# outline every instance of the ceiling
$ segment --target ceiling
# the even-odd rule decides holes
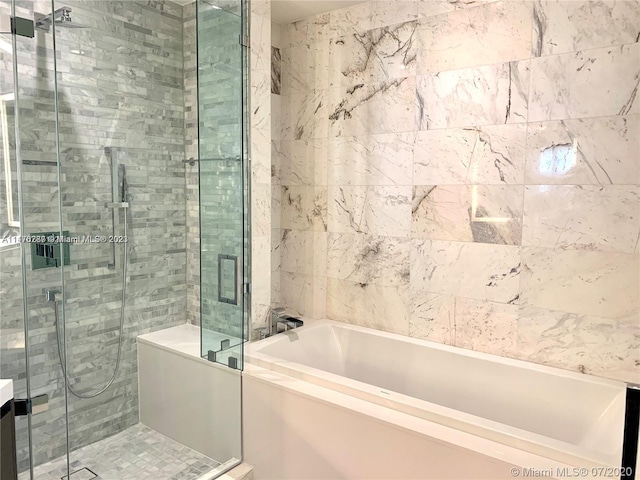
[[[289,23],[306,17],[319,14],[346,7],[355,4],[360,3],[364,0],[272,0],[272,21],[279,24]]]
[[[272,0],[272,21],[279,24],[286,24],[306,17],[328,12],[362,2],[365,0]],[[195,0],[173,0],[173,2],[183,5],[193,2]]]

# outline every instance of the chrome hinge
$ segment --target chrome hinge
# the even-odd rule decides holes
[[[48,394],[43,394],[27,399],[15,399],[15,416],[25,416],[29,414],[36,414],[41,413],[48,410]]]
[[[10,15],[3,15],[0,19],[0,33],[6,34],[11,33],[20,36],[31,38],[35,37],[35,26],[34,21],[26,18],[9,16]]]
[[[251,283],[244,283],[244,287],[243,292],[245,294],[250,294],[251,292]]]
[[[35,34],[35,26],[34,21],[29,19],[18,17],[12,17],[12,33],[21,36],[29,38],[34,38]]]
[[[242,34],[240,35],[239,36],[239,44],[247,48],[250,46],[249,39],[248,35]]]

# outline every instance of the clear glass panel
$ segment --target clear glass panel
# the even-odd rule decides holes
[[[13,380],[14,398],[27,398],[28,384],[28,358],[26,350],[24,312],[23,282],[25,277],[22,261],[20,237],[24,233],[20,223],[19,168],[16,141],[16,96],[14,80],[14,69],[18,68],[19,57],[14,52],[15,44],[10,32],[2,32],[0,36],[0,226],[0,378]],[[30,439],[29,417],[16,417],[17,462],[19,471],[24,471],[28,477],[30,461],[29,443]],[[13,6],[11,0],[1,0],[0,5],[0,18],[7,18],[12,14]]]
[[[127,1],[55,0],[55,10],[66,16],[55,24],[57,63],[57,97],[59,117],[62,207],[62,230],[78,241],[69,245],[69,264],[64,267],[64,307],[68,385],[69,444],[71,472],[86,468],[105,478],[141,479],[170,477],[180,474],[196,477],[203,472],[192,469],[195,458],[206,472],[219,463],[191,451],[178,454],[184,447],[139,424],[136,336],[185,323],[186,270],[185,249],[185,208],[183,30],[182,6],[171,2]],[[154,473],[158,457],[163,457],[166,467]]]
[[[111,18],[115,14],[114,2],[55,1],[55,20],[50,30],[56,41],[56,96],[59,126],[60,172],[62,202],[61,231],[69,239],[64,266],[64,296],[58,306],[59,314],[64,317],[64,345],[57,359],[66,366],[71,471],[94,467],[79,449],[118,433],[137,422],[137,393],[134,387],[135,347],[136,328],[132,323],[131,311],[123,301],[129,286],[125,280],[130,260],[124,256],[130,252],[125,226],[131,225],[131,215],[122,205],[122,178],[133,184],[134,159],[141,158],[141,152],[130,149],[125,130],[139,133],[142,113],[125,108],[125,89],[134,87],[123,71],[116,75],[117,64],[126,65],[123,55],[114,59],[117,44],[108,49],[117,22]],[[139,137],[136,143],[143,146],[144,138]],[[154,157],[151,150],[146,161]]]
[[[57,329],[63,327],[63,322],[57,320],[54,303],[47,300],[46,291],[62,291],[61,269],[56,267],[55,245],[48,238],[60,232],[60,217],[56,130],[53,43],[51,36],[37,29],[34,37],[14,36],[17,49],[15,65],[19,81],[14,90],[13,106],[11,101],[5,103],[6,123],[19,125],[17,138],[7,130],[9,145],[15,144],[15,158],[5,157],[12,165],[4,169],[5,177],[16,177],[4,186],[11,186],[12,193],[5,193],[5,201],[13,203],[13,213],[7,212],[7,226],[13,225],[11,233],[19,233],[24,236],[20,248],[9,248],[1,254],[9,260],[7,282],[3,282],[2,317],[14,327],[22,323],[25,334],[20,334],[17,329],[8,337],[15,347],[24,348],[17,364],[26,366],[25,376],[18,379],[15,397],[36,399],[41,396],[48,404],[48,410],[17,419],[18,466],[21,473],[20,478],[30,478],[30,462],[34,465],[37,479],[39,465],[57,457],[65,457],[67,451],[65,382],[54,341]],[[50,12],[51,3],[15,0],[15,16],[32,20],[36,14]],[[3,87],[10,70],[5,66],[2,71]],[[13,295],[9,298],[4,293],[8,291]],[[14,190],[21,191],[17,198]],[[5,211],[10,210],[8,202]]]
[[[242,368],[242,346],[244,332],[245,296],[243,292],[244,278],[244,197],[243,112],[242,108],[243,90],[243,48],[239,41],[243,30],[241,1],[222,2],[198,1],[197,35],[198,43],[199,182],[200,194],[201,290],[201,313],[202,355],[214,361],[237,368]]]

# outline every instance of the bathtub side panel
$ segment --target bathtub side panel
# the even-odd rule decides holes
[[[241,458],[240,420],[241,408],[238,398],[241,379],[239,371],[224,368],[196,358],[190,358],[174,352],[138,341],[140,422],[170,438],[199,452],[219,462],[224,462],[232,458]]]
[[[376,418],[280,387],[278,381],[266,382],[246,372],[243,376],[243,403],[244,459],[255,467],[255,476],[263,480],[342,479],[366,478],[371,479],[469,479],[513,479],[509,470],[514,466],[414,432],[410,432]]]

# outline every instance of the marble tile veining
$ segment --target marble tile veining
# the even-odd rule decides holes
[[[419,0],[419,17],[427,17],[455,11],[461,9],[474,8],[489,3],[499,1],[497,0],[466,0],[462,1],[450,0]]]
[[[328,148],[326,139],[309,139],[305,140],[300,140],[282,141],[280,145],[280,182],[284,185],[316,185],[318,186],[327,184],[327,176]]]
[[[418,40],[417,35],[418,21],[409,21],[396,25],[370,30],[362,34],[348,35],[338,38],[331,42],[329,59],[331,64],[339,67],[334,70],[330,70],[330,87],[348,87],[362,83],[367,83],[405,77],[415,75],[417,65],[416,56]]]
[[[265,14],[259,11],[269,6],[269,2],[261,1],[254,1],[252,5],[250,40],[251,64],[254,71],[270,72],[271,68],[272,51],[271,48],[271,29],[270,14]]]
[[[282,186],[281,210],[281,227],[287,229],[291,229],[323,231],[327,231],[327,192],[326,187],[300,186],[292,186]]]
[[[524,216],[523,245],[545,247],[557,249],[575,249],[625,253],[637,253],[640,240],[640,186],[548,185],[526,186],[524,205]]]
[[[331,186],[328,191],[328,232],[356,233],[400,237],[409,237],[411,229],[411,186],[372,186],[368,187],[354,186],[335,187]]]
[[[280,95],[281,91],[281,53],[279,48],[273,47],[272,46],[271,66],[271,93]]]
[[[327,268],[327,234],[324,232],[319,232],[304,230],[282,230],[278,247],[280,250],[280,270],[285,272],[312,275],[325,276]]]
[[[453,334],[453,344],[459,347],[480,351],[497,355],[512,357],[516,354],[519,306],[500,303],[487,302],[482,300],[462,298],[457,298],[455,306],[455,326]]]
[[[420,46],[418,60],[418,74],[424,74],[469,67],[499,63],[529,58],[531,51],[532,8],[530,1],[511,0],[491,3],[468,9],[459,9],[444,16],[430,16],[421,20],[418,32]]]
[[[579,119],[568,119],[556,121],[529,124],[527,136],[527,157],[526,184],[570,184],[574,185],[609,184],[640,184],[640,162],[638,158],[640,143],[636,135],[640,128],[640,115],[636,115]]]
[[[409,239],[373,236],[360,234],[340,233],[329,233],[327,247],[327,276],[333,278],[364,284],[371,284],[387,286],[409,285],[409,265],[410,243]]]
[[[439,128],[456,127],[475,125],[494,125],[526,122],[528,112],[529,78],[530,73],[529,60],[448,71],[417,77],[417,93],[420,103],[424,105],[419,114],[420,130]]]
[[[412,238],[427,238],[439,240],[517,245],[521,244],[522,226],[522,204],[523,190],[521,186],[442,186],[414,186],[412,214]]]
[[[412,296],[410,324],[410,335],[428,340],[497,355],[512,356],[516,355],[518,318],[518,306],[481,300],[427,292],[418,290],[412,290]]]
[[[503,303],[518,303],[521,268],[520,261],[520,246],[499,246],[486,244],[412,239],[410,275],[410,285],[414,289],[443,294],[488,300]]]
[[[328,150],[328,185],[359,185],[363,186],[402,185],[410,185],[412,181],[412,166],[414,154],[414,143],[416,136],[415,132],[382,134],[352,137],[338,137],[329,139]]]
[[[255,236],[269,236],[271,229],[271,184],[257,183],[252,186],[252,234]]]
[[[521,307],[518,323],[518,357],[525,360],[572,370],[579,372],[633,382],[640,378],[640,329],[638,323],[637,314],[624,319],[610,319],[587,314],[570,313],[531,307]]]
[[[306,18],[284,25],[283,32],[283,48],[289,48],[315,42],[316,37],[314,23],[313,19]]]
[[[640,113],[640,99],[637,94],[640,80],[640,43],[634,43],[629,45],[625,45],[537,58],[531,60],[531,95],[529,111],[529,121],[536,121],[636,114]]]
[[[416,77],[404,77],[380,82],[359,84],[346,88],[334,88],[329,91],[329,136],[351,136],[367,134],[398,132],[416,130],[418,123],[418,101],[416,97]]]
[[[358,34],[369,30],[373,28],[373,10],[371,2],[366,1],[351,6],[339,9],[333,10],[329,13],[329,21],[326,28],[328,29],[327,37],[338,37],[354,33]]]
[[[411,289],[411,297],[409,335],[413,337],[420,338],[450,345],[453,343],[452,333],[455,323],[455,296]]]
[[[418,17],[419,0],[371,0],[372,18],[372,24],[373,28],[381,27],[416,20]]]
[[[330,69],[330,43],[326,42],[320,42],[316,43],[309,43],[297,46],[287,48],[282,51],[282,64],[283,68],[282,83],[282,90],[285,95],[289,95],[295,93],[305,93],[315,90],[327,88],[331,85],[332,78],[331,74],[334,70]]]
[[[413,181],[415,185],[437,184],[448,185],[483,185],[522,184],[525,170],[525,145],[527,128],[525,124],[505,125],[419,131],[414,145]]]
[[[522,276],[520,304],[551,310],[616,319],[637,316],[640,308],[640,255],[633,255],[607,252],[572,250],[553,250],[535,247],[522,247]]]
[[[335,320],[407,335],[409,328],[409,321],[410,299],[409,290],[405,286],[395,287],[356,283],[337,279],[327,278],[327,317]]]
[[[634,43],[638,41],[638,35],[640,23],[640,8],[636,0],[629,0],[617,1],[613,0],[581,1],[551,0],[536,0],[534,4],[535,12],[535,28],[533,34],[534,56],[548,55],[608,46]]]
[[[314,275],[308,275],[285,272],[280,272],[279,276],[280,288],[280,305],[286,306],[287,310],[294,314],[301,315],[307,315],[314,318],[325,318],[327,315],[327,306],[326,302],[327,294],[327,278],[322,276]]]
[[[306,93],[297,93],[282,96],[282,140],[293,140],[323,138],[327,136],[328,123],[327,118],[327,105],[326,100],[320,92],[310,92]]]

